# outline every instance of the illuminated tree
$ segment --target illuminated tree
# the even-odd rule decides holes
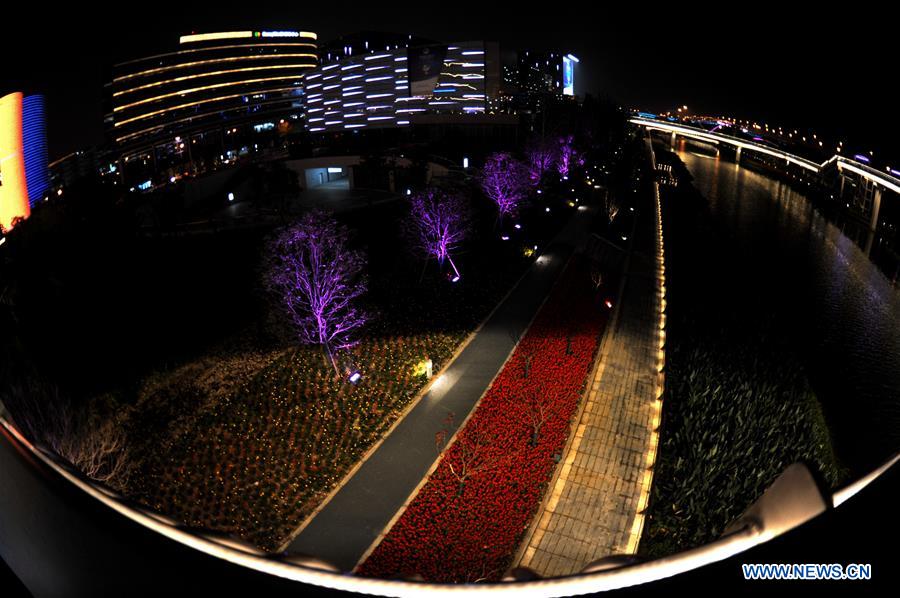
[[[302,343],[321,346],[329,363],[339,372],[334,351],[347,348],[356,343],[355,335],[368,319],[366,314],[357,304],[367,287],[363,271],[366,261],[362,253],[348,248],[349,231],[324,212],[314,211],[306,214],[296,223],[282,230],[270,243],[266,273],[266,286],[280,297]]]
[[[529,145],[526,150],[527,164],[529,178],[533,186],[538,186],[541,182],[545,173],[551,169],[557,158],[556,153],[556,147],[552,144],[543,139],[535,139]]]
[[[469,204],[462,195],[435,188],[429,188],[410,197],[410,227],[414,244],[426,257],[436,259],[442,267],[445,261],[449,262],[455,275],[455,280],[459,280],[460,274],[451,255],[465,239],[469,232]]]
[[[521,203],[527,195],[529,184],[529,175],[526,167],[507,153],[495,153],[488,157],[481,175],[481,185],[484,192],[497,206],[500,219],[506,216],[515,215]]]
[[[575,166],[583,165],[584,160],[575,147],[574,142],[574,136],[570,135],[559,138],[556,167],[558,172],[563,179],[568,178],[571,171]]]

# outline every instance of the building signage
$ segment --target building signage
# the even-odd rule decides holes
[[[568,55],[563,57],[563,95],[573,96],[575,95],[574,88],[574,66],[575,62],[570,55]]]
[[[408,48],[408,77],[411,96],[432,96],[437,85],[447,52],[447,46],[435,45],[412,47]]]

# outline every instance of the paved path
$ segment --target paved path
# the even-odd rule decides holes
[[[307,554],[325,559],[348,571],[353,568],[421,481],[438,456],[433,445],[435,434],[444,427],[447,414],[453,412],[456,426],[462,423],[497,374],[544,300],[578,242],[585,237],[594,209],[576,211],[572,219],[447,369],[440,383],[436,384],[390,433],[375,451],[289,545],[289,552]]]
[[[609,555],[635,553],[641,530],[651,478],[649,466],[654,462],[660,402],[656,400],[658,394],[659,301],[656,291],[656,205],[647,202],[638,221],[634,248],[616,322],[603,340],[593,381],[558,476],[536,525],[525,540],[518,566],[527,567],[546,577],[578,573],[590,562]]]
[[[337,213],[350,211],[396,201],[402,199],[402,194],[378,190],[345,188],[333,182],[310,189],[301,192],[291,207],[295,210],[299,209],[304,210],[314,208],[321,208]]]

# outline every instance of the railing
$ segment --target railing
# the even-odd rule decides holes
[[[131,505],[117,493],[86,478],[54,454],[34,445],[0,414],[0,424],[8,433],[12,441],[75,487],[125,518],[183,545],[211,556],[259,572],[298,582],[338,590],[386,596],[412,596],[469,593],[517,596],[553,596],[578,595],[622,588],[659,580],[728,558],[765,542],[844,502],[886,472],[900,460],[900,454],[896,455],[875,471],[830,496],[822,493],[804,465],[791,465],[726,533],[723,537],[709,544],[656,560],[640,562],[634,557],[613,556],[588,564],[580,574],[543,580],[531,571],[516,570],[501,582],[459,585],[365,578],[341,572],[333,565],[313,557],[297,555],[270,555],[231,537],[202,530],[193,530],[148,509]]]
[[[900,178],[889,173],[884,173],[864,163],[840,155],[836,155],[820,164],[793,154],[750,141],[721,133],[711,132],[698,127],[639,117],[632,117],[628,122],[653,130],[665,131],[714,143],[721,143],[782,159],[817,174],[821,174],[833,163],[839,170],[846,169],[891,191],[900,194]]]

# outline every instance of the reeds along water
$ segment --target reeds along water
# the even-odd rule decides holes
[[[699,243],[677,245],[677,237],[667,237],[667,279],[674,304],[676,292],[685,293],[684,300],[705,305],[706,310],[695,310],[709,321],[728,321],[729,314],[740,314],[741,326],[751,331],[757,324],[772,319],[771,333],[795,355],[823,408],[839,460],[850,469],[851,476],[863,473],[900,448],[900,293],[857,244],[815,210],[810,201],[798,189],[752,170],[720,159],[703,159],[700,150],[682,146],[678,155],[694,178],[693,185],[707,201],[709,234]],[[679,258],[692,267],[678,269]],[[686,280],[677,281],[676,268]]]

